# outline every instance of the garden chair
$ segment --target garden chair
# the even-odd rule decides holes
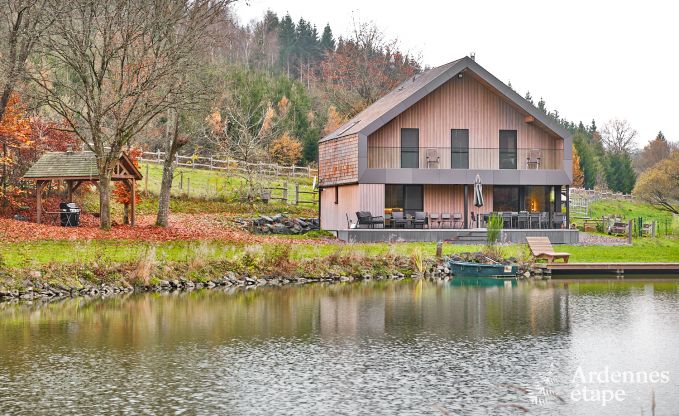
[[[444,228],[445,224],[448,223],[449,227],[452,228],[452,221],[451,214],[449,213],[442,213],[440,223],[442,228]]]
[[[551,263],[560,258],[566,263],[569,261],[570,253],[560,252],[555,252],[548,237],[525,237],[533,256],[539,259],[545,259]]]

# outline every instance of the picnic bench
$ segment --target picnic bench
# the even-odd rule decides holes
[[[555,252],[548,237],[526,237],[526,240],[535,258],[544,259],[551,263],[558,259],[563,259],[564,263],[568,263],[570,255],[569,253],[561,252]]]

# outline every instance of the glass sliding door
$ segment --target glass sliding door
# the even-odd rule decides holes
[[[418,211],[423,211],[423,185],[397,185],[387,184],[385,187],[385,208],[401,208],[406,214],[413,215]]]
[[[469,129],[451,129],[451,169],[469,169]]]
[[[497,186],[493,186],[493,212],[517,212],[520,210],[519,205],[519,186]]]
[[[401,131],[401,168],[419,168],[419,129],[413,128],[403,128]]]
[[[517,130],[500,130],[499,135],[499,169],[517,169]]]

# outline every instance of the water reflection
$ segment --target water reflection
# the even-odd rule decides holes
[[[403,281],[323,285],[221,292],[216,290],[164,295],[133,295],[104,300],[77,299],[51,304],[23,305],[0,304],[0,410],[12,413],[52,413],[65,405],[75,413],[252,413],[256,414],[393,413],[431,414],[437,406],[467,414],[495,414],[509,411],[501,405],[517,403],[538,414],[615,414],[625,407],[602,407],[534,395],[548,379],[551,388],[567,398],[574,387],[570,379],[579,366],[595,369],[603,365],[625,369],[669,369],[677,375],[669,386],[626,386],[636,408],[649,408],[648,389],[653,388],[666,405],[679,400],[679,354],[674,346],[679,339],[676,316],[679,311],[678,283],[578,282],[537,282],[529,284],[486,286]]]

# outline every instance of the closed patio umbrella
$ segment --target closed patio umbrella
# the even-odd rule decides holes
[[[474,205],[478,208],[483,207],[484,203],[482,191],[482,182],[480,176],[477,174],[474,183]],[[477,229],[479,226],[479,211],[477,208]]]

